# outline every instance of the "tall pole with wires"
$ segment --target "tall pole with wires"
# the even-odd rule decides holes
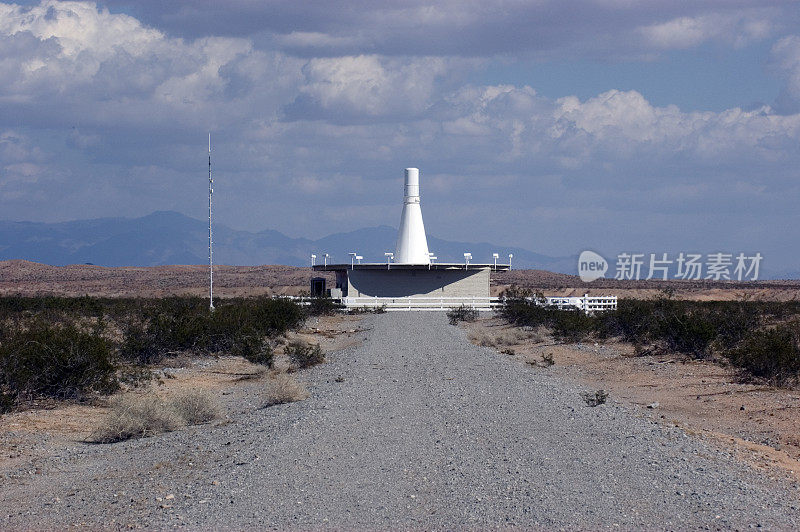
[[[208,243],[209,251],[208,255],[209,259],[209,305],[210,311],[214,311],[213,296],[213,243],[212,220],[212,210],[213,182],[211,162],[211,135],[209,131],[208,140],[208,177],[209,181],[208,204]]]

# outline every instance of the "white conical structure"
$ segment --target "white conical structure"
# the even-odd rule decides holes
[[[405,168],[405,183],[404,202],[399,229],[394,258],[395,263],[410,264],[430,264],[430,258],[420,205],[419,184],[419,170],[415,168]]]

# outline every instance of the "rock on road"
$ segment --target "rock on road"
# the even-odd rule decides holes
[[[797,492],[787,482],[766,478],[724,452],[673,428],[665,427],[627,407],[610,402],[595,408],[587,407],[579,394],[585,391],[554,368],[525,367],[490,350],[470,345],[462,329],[450,326],[443,314],[430,311],[365,316],[362,325],[370,329],[362,345],[327,355],[329,361],[304,374],[312,396],[302,402],[261,409],[257,394],[237,396],[238,411],[230,413],[230,420],[150,438],[110,445],[82,445],[42,461],[40,475],[5,481],[0,489],[0,528],[61,528],[76,524],[107,528],[144,527],[317,529],[412,528],[556,528],[737,529],[762,526],[774,529],[800,528]]]

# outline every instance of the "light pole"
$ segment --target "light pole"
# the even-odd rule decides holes
[[[363,259],[363,256],[358,255],[355,257],[359,264],[361,264],[361,260]]]
[[[465,259],[465,269],[467,269],[469,264],[469,262],[472,258],[472,254],[468,252],[467,252],[463,254]]]
[[[387,260],[387,269],[390,269],[390,264],[394,257],[394,253],[387,252],[383,254],[386,256]]]
[[[433,264],[436,259],[437,261],[438,257],[435,256],[434,253],[429,253],[429,271],[431,268],[431,264]]]
[[[315,260],[317,257],[317,255],[313,254],[310,255],[311,261],[311,266],[314,267],[315,265]]]
[[[357,253],[353,252],[351,252],[347,254],[351,256],[351,269],[353,269],[354,261],[357,256]]]
[[[497,261],[499,257],[499,254],[497,253],[493,253],[494,264],[494,268],[496,271],[497,267]]]
[[[513,254],[510,254],[508,255],[509,259],[509,269],[511,269],[511,262],[513,258]]]
[[[329,254],[328,253],[324,253],[323,255],[324,259],[324,267],[327,267],[327,259],[329,258]]]

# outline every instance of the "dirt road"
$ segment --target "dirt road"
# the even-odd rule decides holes
[[[419,312],[367,316],[361,325],[371,329],[361,345],[328,355],[328,361],[304,375],[312,396],[303,402],[261,408],[257,387],[238,390],[227,420],[151,438],[110,445],[75,444],[58,455],[39,461],[33,469],[3,478],[0,488],[0,528],[60,528],[81,523],[92,527],[285,528],[565,528],[592,529],[611,527],[659,529],[767,527],[784,530],[800,527],[797,492],[787,481],[764,478],[726,453],[673,428],[666,428],[612,401],[594,408],[587,406],[573,382],[545,368],[525,367],[467,342],[465,330],[448,325],[444,314]]]

